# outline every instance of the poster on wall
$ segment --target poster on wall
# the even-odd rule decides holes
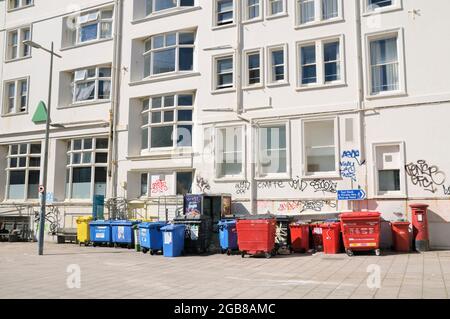
[[[230,216],[232,215],[231,210],[231,196],[223,196],[222,199],[222,218],[226,216]]]
[[[192,217],[200,215],[202,211],[202,195],[194,195],[190,194],[184,196],[184,214],[187,216]]]
[[[170,195],[168,183],[168,179],[166,175],[161,175],[157,174],[159,175],[151,175],[151,181],[150,179],[151,185],[151,195],[154,196],[161,196]]]

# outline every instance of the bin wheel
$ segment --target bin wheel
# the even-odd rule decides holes
[[[152,255],[152,257],[155,253],[155,251],[154,250],[150,250],[150,255]]]
[[[351,257],[352,256],[354,255],[353,251],[349,250],[351,249],[346,249],[346,251],[347,255]]]
[[[231,249],[228,249],[227,251],[227,255],[230,256],[231,254]]]
[[[266,252],[265,254],[265,258],[269,259],[270,258],[273,256],[273,252],[268,253],[270,252]]]
[[[112,244],[114,245],[114,248],[118,248],[118,244],[116,243]]]
[[[147,248],[143,248],[141,249],[144,254],[145,254],[149,251],[148,250]]]
[[[98,245],[95,243],[93,243],[93,247],[96,247]]]
[[[382,255],[381,254],[381,250],[380,249],[376,249],[375,251],[375,255],[378,256]]]
[[[271,251],[270,254],[272,256],[276,256],[278,253],[278,249],[275,249]]]
[[[225,250],[223,249],[221,249],[221,254],[224,254],[225,252]]]
[[[245,258],[245,254],[246,256],[245,252],[242,252],[241,255],[242,258]]]

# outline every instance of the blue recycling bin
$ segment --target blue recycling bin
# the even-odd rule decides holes
[[[93,246],[95,246],[99,244],[111,244],[112,242],[111,229],[111,225],[110,221],[100,220],[95,220],[97,221],[92,221],[89,223],[90,239],[90,240],[93,244]]]
[[[134,245],[134,237],[133,226],[139,222],[136,221],[120,220],[111,221],[112,242],[115,246],[122,245],[127,245],[131,249]]]
[[[219,229],[219,236],[222,253],[227,252],[228,255],[231,255],[231,250],[238,250],[237,232],[236,227],[236,220],[222,220],[218,223]]]
[[[178,257],[184,253],[184,246],[185,232],[186,226],[182,224],[171,224],[160,228],[163,233],[163,253],[165,257]]]
[[[139,240],[142,252],[146,254],[149,250],[151,255],[158,251],[163,251],[163,234],[161,228],[167,225],[166,223],[162,222],[143,222],[138,225],[139,231]]]

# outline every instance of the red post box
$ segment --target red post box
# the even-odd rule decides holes
[[[429,245],[429,235],[428,226],[427,211],[428,205],[424,204],[411,204],[410,206],[412,210],[413,235],[415,246],[416,251],[421,252],[428,251],[430,250]]]
[[[408,222],[404,222],[398,221],[396,222],[391,222],[392,236],[394,250],[398,252],[410,252],[410,233],[409,229],[410,223]]]

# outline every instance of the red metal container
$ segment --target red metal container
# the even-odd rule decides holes
[[[415,247],[416,251],[421,252],[428,251],[430,250],[429,239],[429,235],[427,213],[428,205],[424,204],[412,204],[410,206],[412,210],[412,214],[413,234]]]
[[[352,256],[354,251],[367,251],[374,250],[377,256],[381,255],[380,244],[380,232],[381,228],[380,223],[381,222],[380,218],[381,214],[378,212],[355,212],[351,213],[345,213],[340,215],[342,232],[345,250],[348,255]]]
[[[410,236],[410,230],[409,232],[410,223],[408,222],[391,222],[392,236],[394,250],[398,252],[410,252],[411,243]]]
[[[312,224],[310,225],[311,243],[310,245],[312,249],[313,249],[317,252],[319,252],[323,251],[323,242],[322,229],[319,224],[315,223],[317,224]]]
[[[340,252],[340,242],[341,238],[340,223],[336,222],[338,223],[325,223],[319,226],[322,228],[323,243],[324,253],[327,254],[336,254]]]
[[[276,254],[275,249],[276,221],[276,219],[238,219],[237,222],[238,244],[242,257],[245,257],[246,254],[252,255],[259,254],[265,254],[267,259]]]
[[[304,253],[309,250],[309,238],[310,226],[307,224],[290,224],[291,244],[291,249],[295,252]]]

